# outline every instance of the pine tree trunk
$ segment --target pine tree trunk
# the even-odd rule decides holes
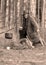
[[[10,28],[11,30],[14,26],[14,0],[10,0]]]
[[[5,15],[6,9],[6,0],[1,0],[1,10],[2,16],[1,14],[2,23],[1,21],[2,24],[3,29],[5,25],[5,17],[6,13]]]
[[[7,0],[6,3],[6,14],[5,25],[7,31],[10,27],[9,28],[10,20],[10,0]]]

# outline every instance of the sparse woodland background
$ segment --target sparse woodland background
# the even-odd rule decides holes
[[[46,0],[0,0],[0,37],[5,37],[5,33],[8,32],[14,33],[13,34],[13,39],[16,39],[16,35],[19,39],[19,34],[18,30],[19,32],[19,27],[22,26],[23,20],[22,16],[24,9],[27,13],[28,11],[31,16],[30,12],[32,12],[33,16],[36,17],[37,17],[39,28],[40,26],[40,32],[42,37],[46,40]]]

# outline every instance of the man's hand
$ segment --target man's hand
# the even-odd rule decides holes
[[[23,28],[24,27],[19,27],[19,30],[22,30]]]

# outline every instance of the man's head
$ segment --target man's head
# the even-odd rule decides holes
[[[25,18],[29,17],[28,16],[28,14],[25,10],[23,13]]]
[[[25,18],[28,18],[28,14],[25,14]]]

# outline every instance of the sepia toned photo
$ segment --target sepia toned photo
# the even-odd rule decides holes
[[[46,0],[0,0],[0,65],[46,65]]]

